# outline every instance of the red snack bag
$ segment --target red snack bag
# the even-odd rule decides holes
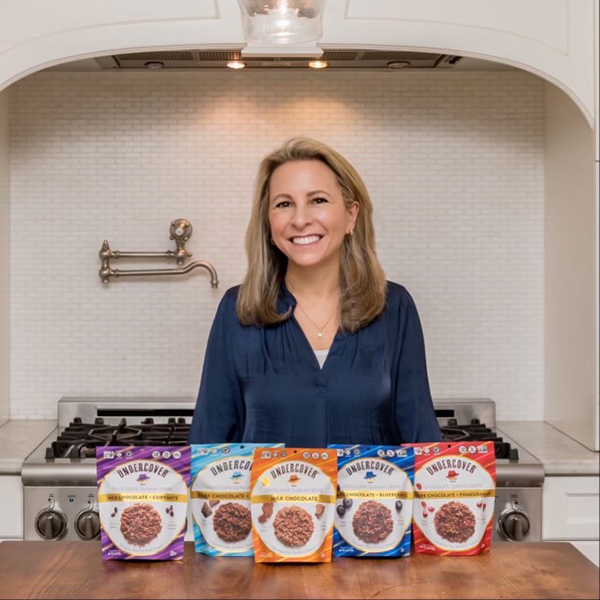
[[[475,555],[490,549],[496,485],[495,455],[493,442],[439,442],[441,443],[405,444],[415,449],[415,498],[413,514],[413,538],[416,552],[446,555]]]

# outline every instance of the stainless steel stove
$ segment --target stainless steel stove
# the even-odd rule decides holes
[[[496,458],[497,486],[494,515],[495,521],[493,540],[524,541],[533,542],[542,540],[542,488],[545,477],[543,465],[532,455],[496,427],[495,403],[488,398],[470,399],[434,399],[435,411],[442,430],[444,441],[494,441]]]
[[[99,539],[100,528],[97,501],[95,447],[105,445],[186,445],[195,403],[194,398],[165,398],[138,397],[134,398],[62,398],[58,404],[58,426],[24,462],[22,470],[24,497],[24,539],[29,540],[94,540]]]
[[[96,540],[100,536],[96,489],[95,447],[105,445],[186,445],[196,398],[140,398],[62,398],[58,404],[58,426],[24,462],[22,472],[24,491],[24,536],[26,540]],[[496,452],[497,481],[494,540],[541,541],[543,467],[540,462],[495,427],[495,404],[490,399],[435,399],[434,403],[445,440],[457,441],[493,440]]]

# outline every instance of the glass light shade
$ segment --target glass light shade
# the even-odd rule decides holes
[[[294,44],[315,42],[322,36],[322,13],[325,0],[238,0],[242,13],[244,30],[247,42],[254,44]]]

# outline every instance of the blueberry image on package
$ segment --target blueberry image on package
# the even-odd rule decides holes
[[[329,445],[338,451],[338,482],[333,549],[333,556],[374,557],[401,557],[410,555],[414,473],[414,449],[395,446],[336,445]]]

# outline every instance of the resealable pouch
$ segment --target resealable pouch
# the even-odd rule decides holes
[[[406,445],[414,448],[415,456],[415,503],[413,513],[413,529],[415,552],[449,555],[476,555],[491,548],[496,481],[494,442],[474,442],[443,442]]]
[[[259,563],[266,562],[301,562],[318,563],[331,561],[337,473],[337,451],[333,449],[299,448],[288,448],[282,449],[260,448],[256,450],[251,477],[251,504],[255,561]]]
[[[102,559],[107,560],[180,560],[183,556],[187,512],[190,471],[190,446],[105,446],[96,448],[99,514],[101,529]]]
[[[196,552],[212,556],[253,556],[252,527],[250,505],[250,476],[256,448],[261,447],[283,448],[282,444],[223,443],[221,444],[210,444],[192,445],[191,508]]]
[[[329,445],[338,451],[338,475],[333,552],[333,556],[372,557],[390,557],[409,556],[411,544],[411,523],[413,503],[414,456],[413,449],[396,446],[356,445]]]

